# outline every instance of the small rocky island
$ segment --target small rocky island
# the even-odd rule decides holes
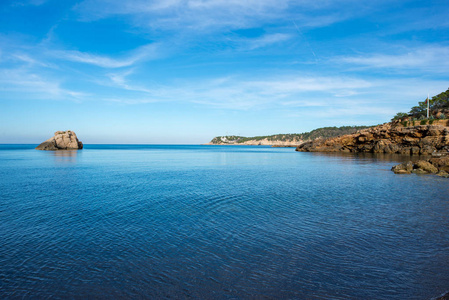
[[[54,151],[59,150],[78,150],[83,148],[83,143],[79,141],[74,131],[66,130],[68,131],[56,131],[53,137],[45,141],[34,149],[41,150],[50,150]]]

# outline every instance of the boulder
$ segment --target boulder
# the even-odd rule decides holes
[[[439,171],[436,175],[441,177],[448,178],[449,178],[449,173],[448,173],[444,171]]]
[[[393,166],[391,170],[396,174],[411,174],[411,173],[413,169],[413,165],[412,161],[407,161],[409,162],[398,164],[400,165]]]
[[[409,161],[392,167],[392,171],[396,174],[408,174],[412,173],[419,174],[435,174],[442,177],[449,178],[449,156],[445,156],[441,157],[436,157],[426,160],[419,160],[415,162]]]
[[[430,162],[422,160],[417,160],[419,161],[415,162],[415,166],[417,169],[421,169],[426,172],[431,173],[436,173],[438,172],[438,168],[432,165]]]
[[[49,139],[45,141],[34,149],[41,150],[77,150],[83,148],[83,143],[79,141],[74,131],[67,130],[69,131],[59,131],[55,132],[54,136]]]
[[[440,170],[444,171],[449,172],[449,156],[442,156],[444,157],[439,157],[431,158],[429,161],[429,162]]]

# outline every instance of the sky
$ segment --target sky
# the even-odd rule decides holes
[[[39,143],[49,138],[58,130],[74,130],[82,143],[181,144],[207,144],[214,136],[229,135],[256,136],[283,133],[300,133],[327,126],[375,125],[387,122],[398,112],[408,112],[412,106],[449,88],[449,1],[375,0],[368,1],[352,0],[128,0],[28,0],[24,1],[2,0],[0,4],[0,143]]]

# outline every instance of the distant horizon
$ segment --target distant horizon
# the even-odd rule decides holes
[[[307,132],[320,127],[380,124],[387,122],[398,112],[405,112],[428,96],[440,94],[449,87],[449,48],[449,6],[442,0],[427,2],[411,0],[362,2],[354,0],[307,1],[271,0],[225,1],[218,0],[130,1],[108,0],[4,0],[0,5],[0,144],[27,144],[47,140],[55,130],[71,129],[83,140],[93,144],[202,144],[219,135],[259,136],[293,132]]]
[[[77,134],[78,139],[85,145],[203,145],[211,142],[214,138],[224,136],[239,136],[237,135],[217,135],[209,139],[209,141],[200,143],[116,143],[118,142],[112,143],[106,142],[100,143],[90,142],[86,143],[81,140]],[[266,135],[252,136],[242,136],[240,137],[252,138],[264,136],[287,135],[299,135],[311,132],[309,131],[305,132],[295,133],[279,133]],[[30,145],[39,144],[55,135],[51,135],[46,139],[39,142],[30,142],[16,143],[0,142],[0,144],[5,145]],[[375,125],[345,125],[348,127],[356,127],[360,126],[373,127],[381,124]],[[311,131],[323,128],[324,127],[318,127],[320,128],[315,128],[311,130]],[[330,127],[337,127],[335,126],[327,126]],[[77,133],[73,130],[69,130],[71,131]],[[69,131],[67,130],[61,130],[64,131]]]

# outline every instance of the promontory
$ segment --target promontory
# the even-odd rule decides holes
[[[55,131],[54,136],[45,141],[34,149],[41,150],[78,150],[83,148],[83,143],[79,141],[75,133],[75,132],[69,130],[65,131]]]
[[[302,144],[297,147],[295,151],[308,152],[346,152],[395,153],[407,155],[429,155],[436,152],[447,151],[449,144],[449,129],[447,120],[434,121],[432,125],[424,125],[408,126],[403,124],[399,121],[392,122],[366,129],[361,130],[353,134],[345,135],[333,138],[323,139],[317,139]]]

